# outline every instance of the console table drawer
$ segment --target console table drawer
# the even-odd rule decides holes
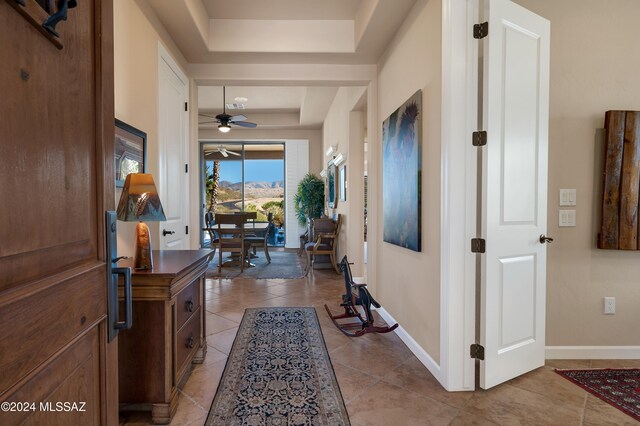
[[[178,377],[181,375],[185,362],[190,362],[191,358],[190,356],[200,345],[201,326],[200,307],[194,314],[185,325],[182,329],[178,331],[176,341],[176,362]]]
[[[182,327],[197,310],[200,306],[200,288],[198,279],[190,284],[179,293],[176,298],[176,329],[181,329]]]

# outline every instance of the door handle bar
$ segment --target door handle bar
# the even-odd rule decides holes
[[[131,268],[127,267],[117,267],[112,269],[113,276],[122,275],[124,278],[124,304],[125,306],[124,321],[118,321],[116,317],[113,326],[117,330],[130,329],[132,326],[132,287]]]

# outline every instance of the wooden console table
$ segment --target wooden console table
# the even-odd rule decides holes
[[[168,424],[177,410],[178,388],[191,370],[191,363],[202,363],[207,351],[205,327],[206,321],[204,301],[204,283],[207,266],[214,252],[210,250],[178,250],[174,251],[153,251],[154,270],[150,271],[132,270],[132,299],[133,321],[131,330],[120,331],[118,344],[119,360],[119,398],[122,409],[151,410],[153,424]],[[133,259],[126,259],[119,262],[118,266],[133,266]],[[119,291],[122,301],[123,293],[122,286]]]

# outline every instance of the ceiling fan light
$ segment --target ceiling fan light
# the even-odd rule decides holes
[[[228,123],[223,123],[218,126],[218,130],[223,133],[226,133],[230,131],[231,129],[231,128]]]

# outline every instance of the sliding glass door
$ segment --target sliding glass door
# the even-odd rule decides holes
[[[270,245],[284,245],[284,144],[280,143],[215,143],[202,143],[202,154],[205,176],[203,187],[204,213],[211,211],[215,213],[226,213],[244,211],[257,211],[257,221],[266,223],[271,216],[274,225],[271,230],[268,241]],[[204,232],[202,237],[204,246],[208,244],[208,233]]]
[[[234,146],[226,144],[211,146],[205,146],[203,151],[206,174],[206,184],[205,188],[206,200],[206,211],[212,211],[215,213],[225,213],[238,212],[243,210],[243,201],[242,192],[243,188],[242,177],[243,170],[242,147]]]

